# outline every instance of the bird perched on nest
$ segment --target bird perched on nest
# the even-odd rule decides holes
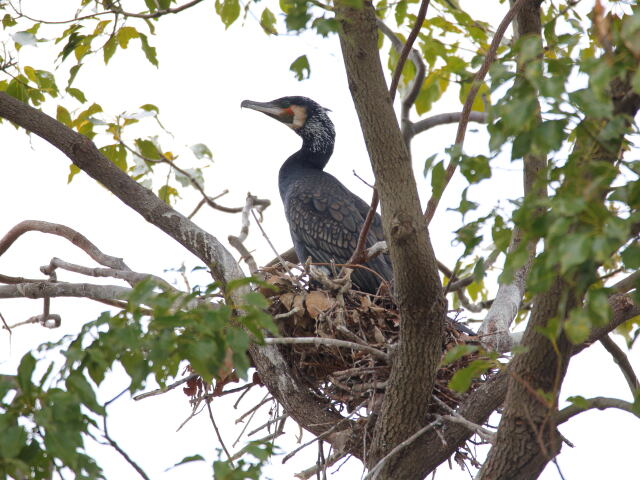
[[[264,113],[292,128],[303,140],[301,149],[289,157],[279,169],[279,187],[295,250],[299,260],[303,262],[310,256],[314,263],[335,264],[346,264],[356,248],[358,238],[370,206],[350,191],[337,179],[323,170],[334,151],[335,133],[333,124],[327,115],[327,110],[309,98],[298,96],[280,98],[269,102],[242,101],[241,106]],[[389,259],[384,255],[380,255],[364,264],[367,268],[355,268],[351,276],[353,284],[363,292],[375,293],[383,280],[390,281],[393,275]],[[376,214],[367,235],[366,248],[384,239],[380,215]]]

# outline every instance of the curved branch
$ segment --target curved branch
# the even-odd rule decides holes
[[[635,415],[640,418],[640,414],[635,411],[632,403],[620,399],[604,397],[594,397],[596,398],[587,399],[579,405],[575,404],[569,406],[561,410],[556,414],[555,419],[557,425],[564,423],[573,417],[581,413],[591,409],[597,409],[602,410],[610,408],[614,408],[626,411]]]
[[[621,370],[628,384],[632,394],[634,397],[639,393],[640,387],[640,383],[627,356],[623,351],[608,335],[604,335],[600,340],[605,349],[611,354],[615,362]]]
[[[473,82],[464,104],[459,123],[455,141],[455,145],[462,151],[466,130],[468,124],[472,106],[484,78],[488,72],[490,66],[495,59],[498,48],[507,28],[513,20],[520,9],[528,0],[518,0],[509,10],[499,25],[493,38],[489,49],[485,57],[483,64],[474,76]],[[442,194],[429,198],[424,216],[428,226],[434,215]],[[457,166],[456,162],[451,161],[446,169],[442,190],[444,190],[453,176]]]
[[[27,220],[19,223],[10,230],[5,235],[0,241],[0,256],[5,253],[18,238],[25,233],[31,231],[36,231],[59,236],[66,239],[76,246],[84,251],[95,261],[100,264],[117,270],[130,271],[130,268],[124,263],[123,259],[111,256],[105,254],[83,235],[76,231],[66,226],[48,222],[33,220]],[[0,116],[2,116],[2,109],[0,105]]]
[[[437,126],[453,123],[459,123],[463,114],[462,112],[451,112],[447,113],[437,114],[419,121],[412,123],[412,134],[416,135]],[[485,112],[471,111],[468,119],[470,122],[483,123],[487,123],[488,119],[488,114]]]
[[[391,100],[393,102],[401,74],[405,63],[412,49],[412,46],[417,37],[419,32],[422,27],[430,1],[431,0],[422,0],[416,19],[415,23],[408,37],[406,42],[401,51],[399,59],[393,74],[391,83],[389,89]]]

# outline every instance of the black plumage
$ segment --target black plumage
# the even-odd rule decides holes
[[[292,128],[304,140],[301,149],[289,157],[279,170],[279,187],[295,250],[302,263],[310,256],[314,263],[346,263],[356,248],[358,237],[370,206],[351,192],[337,179],[323,170],[333,152],[335,137],[334,125],[326,114],[327,110],[312,100],[300,96],[280,98],[266,103],[244,100],[240,106],[263,112]],[[375,293],[383,279],[389,281],[392,277],[392,270],[388,257],[381,255],[364,264],[378,274],[357,267],[352,274],[351,279],[356,287],[366,292]],[[380,216],[376,214],[368,233],[366,248],[384,239]]]

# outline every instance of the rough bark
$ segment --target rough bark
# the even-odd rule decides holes
[[[385,82],[377,46],[377,29],[375,13],[371,3],[365,2],[364,8],[355,10],[338,3],[336,14],[341,23],[340,40],[350,88],[358,115],[375,175],[381,202],[383,225],[394,270],[394,289],[401,316],[400,336],[398,346],[392,357],[392,368],[382,408],[376,423],[372,445],[367,454],[367,463],[370,468],[395,446],[428,423],[427,409],[441,352],[441,340],[445,307],[445,302],[434,255],[422,216],[409,154],[398,125]],[[421,478],[420,457],[424,454],[418,449],[410,449],[387,463],[377,478]]]

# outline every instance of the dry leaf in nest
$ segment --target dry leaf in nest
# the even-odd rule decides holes
[[[328,311],[336,305],[336,300],[330,297],[326,292],[320,290],[310,291],[306,298],[306,309],[310,316],[315,320],[320,316],[320,314]]]

